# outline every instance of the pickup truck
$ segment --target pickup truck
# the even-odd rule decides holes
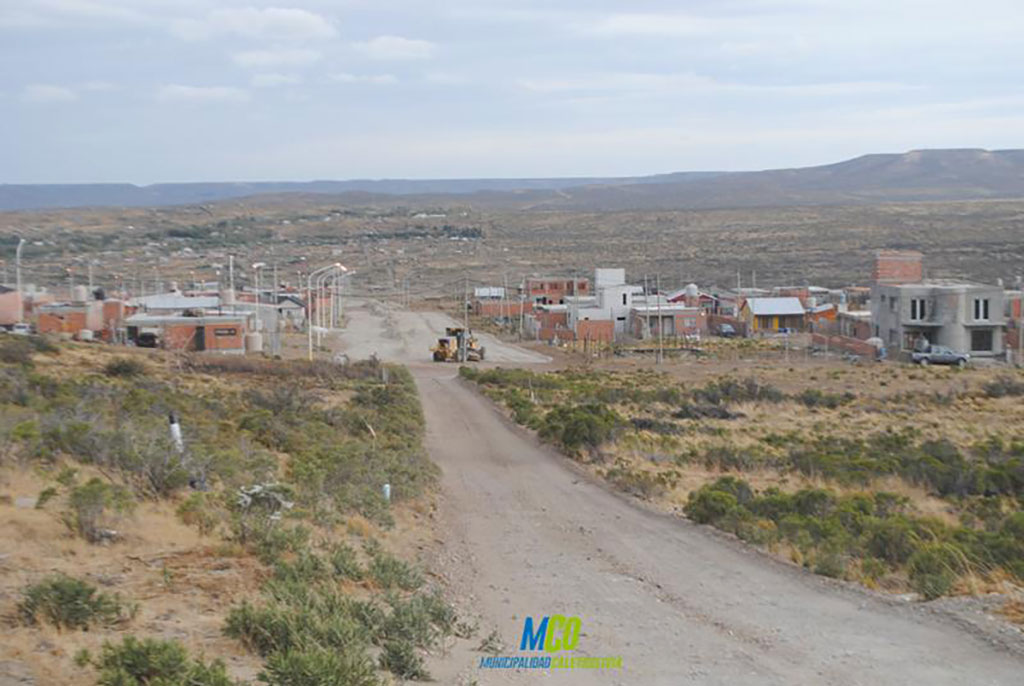
[[[927,366],[932,364],[945,365],[955,365],[962,368],[966,366],[970,359],[969,354],[957,352],[945,346],[933,345],[926,351],[916,351],[912,353],[911,358],[913,362],[922,366]]]

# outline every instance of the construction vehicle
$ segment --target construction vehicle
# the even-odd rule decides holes
[[[446,336],[438,339],[437,344],[431,347],[434,362],[483,361],[485,356],[485,348],[479,343],[478,339],[465,329],[461,327],[446,327]]]

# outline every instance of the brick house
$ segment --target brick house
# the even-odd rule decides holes
[[[144,334],[155,334],[159,347],[170,350],[202,352],[206,351],[227,354],[245,354],[245,336],[248,316],[244,314],[233,314],[190,316],[179,314],[166,315],[136,314],[125,319],[129,340],[138,343]]]
[[[530,277],[525,280],[524,288],[527,301],[533,304],[565,304],[567,297],[577,296],[582,297],[590,295],[590,279],[583,277],[572,278],[558,277]]]
[[[635,305],[630,312],[630,333],[635,338],[643,340],[659,337],[704,336],[708,331],[708,313],[698,307],[691,307],[679,304],[649,304],[647,305]]]

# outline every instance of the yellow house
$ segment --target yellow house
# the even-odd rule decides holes
[[[777,332],[784,329],[789,330],[800,330],[804,327],[805,310],[799,299],[795,297],[768,297],[764,298],[750,298],[745,301],[740,312],[740,317],[746,324],[748,333],[761,332]]]

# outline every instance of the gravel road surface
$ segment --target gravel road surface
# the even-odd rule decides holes
[[[685,684],[1002,685],[1024,685],[1024,658],[986,633],[969,630],[932,606],[886,597],[806,573],[680,518],[654,513],[590,480],[572,465],[509,423],[494,407],[457,379],[455,366],[427,362],[427,349],[447,319],[437,313],[387,312],[379,305],[364,304],[351,310],[341,347],[352,357],[377,356],[410,365],[421,393],[428,426],[427,448],[443,472],[441,516],[446,540],[438,565],[457,593],[481,614],[483,630],[496,626],[507,647],[502,654],[517,654],[525,616],[561,615],[581,617],[582,631],[575,656],[622,656],[621,670],[512,671],[479,669],[474,657],[460,656],[459,683],[502,684]],[[487,339],[488,360],[508,364],[540,364],[544,357]]]

